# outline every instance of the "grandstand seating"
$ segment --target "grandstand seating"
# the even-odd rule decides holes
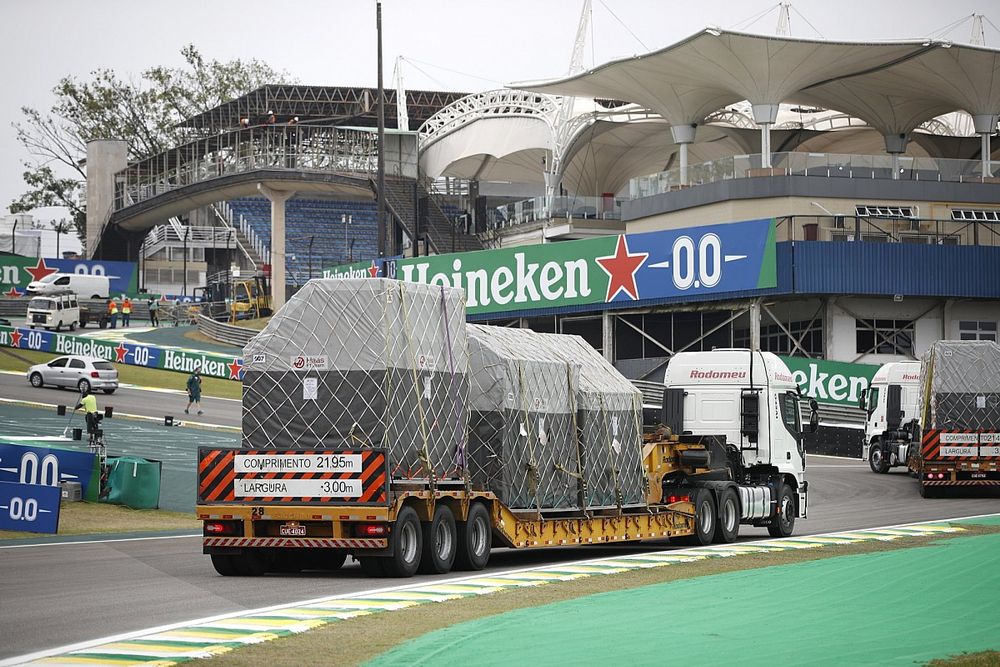
[[[289,283],[301,284],[309,279],[310,252],[309,245],[312,237],[312,277],[320,277],[324,268],[347,263],[349,255],[356,261],[363,261],[377,255],[377,211],[375,202],[295,198],[286,202],[286,267]],[[265,198],[239,198],[228,202],[237,221],[241,215],[267,246],[271,247],[271,204]],[[351,216],[351,223],[346,232],[342,219],[343,214]]]

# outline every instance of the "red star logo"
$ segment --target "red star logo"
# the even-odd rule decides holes
[[[38,281],[48,275],[59,272],[57,269],[47,267],[44,258],[39,258],[38,262],[34,268],[24,267],[24,270],[32,276],[32,281]]]
[[[639,300],[638,291],[635,280],[635,274],[648,257],[650,253],[642,253],[630,254],[625,235],[619,235],[615,255],[595,258],[597,262],[610,278],[607,292],[606,301],[610,302],[622,290],[634,300]]]
[[[169,301],[167,298],[166,294],[163,294],[159,300],[159,301],[163,303],[167,303]]]
[[[11,297],[17,297],[21,296],[21,292],[19,292],[16,286],[12,286],[10,290],[4,294],[4,296]]]
[[[371,267],[367,269],[368,273],[369,273],[371,278],[376,278],[380,274],[380,269],[377,265],[376,261],[372,260]]]
[[[20,342],[23,336],[21,332],[16,329],[10,333],[11,347],[20,347]]]
[[[227,364],[229,369],[230,375],[230,379],[240,380],[243,368],[243,364],[238,358],[234,358],[232,363]]]
[[[119,342],[118,346],[114,350],[116,354],[116,363],[124,363],[129,352],[128,351],[123,342]]]

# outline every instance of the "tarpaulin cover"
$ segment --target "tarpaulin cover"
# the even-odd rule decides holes
[[[924,429],[933,428],[953,430],[1000,430],[1000,344],[989,341],[939,341],[932,344],[922,357],[920,385],[922,394],[921,405],[926,416],[921,425]]]
[[[394,477],[427,477],[430,470],[439,477],[460,477],[465,447],[468,410],[468,352],[463,291],[456,289],[384,279],[328,279],[310,281],[275,314],[262,332],[253,338],[244,350],[243,429],[244,446],[255,448],[280,448],[387,447],[390,453],[390,469]]]

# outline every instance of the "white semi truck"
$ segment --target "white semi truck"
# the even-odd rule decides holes
[[[862,459],[868,461],[872,470],[877,473],[885,473],[893,467],[906,465],[910,447],[916,434],[915,428],[904,426],[917,417],[920,394],[920,373],[921,365],[918,360],[886,363],[874,375],[869,388],[862,392],[860,407],[867,411],[867,416],[862,455]]]
[[[683,436],[698,436],[709,445],[709,452],[724,452],[725,467],[714,476],[700,475],[693,482],[699,489],[694,495],[699,516],[706,516],[699,504],[714,501],[718,509],[719,529],[735,531],[740,523],[766,527],[772,536],[789,536],[792,532],[796,517],[806,518],[808,484],[804,476],[806,464],[802,433],[814,432],[819,425],[816,401],[812,400],[808,426],[803,427],[800,411],[800,390],[787,367],[775,354],[747,349],[718,349],[710,352],[679,353],[672,358],[666,370],[663,421],[674,433]],[[675,492],[665,480],[665,494],[670,495]],[[681,495],[686,480],[677,480]],[[714,498],[707,496],[701,489],[710,491]]]

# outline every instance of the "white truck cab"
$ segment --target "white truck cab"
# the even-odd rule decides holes
[[[873,377],[868,389],[863,391],[859,406],[867,411],[866,427],[861,459],[869,461],[874,472],[885,472],[892,466],[905,465],[909,435],[901,430],[904,423],[917,417],[920,391],[919,382],[921,365],[919,361],[902,361],[884,364]]]
[[[731,477],[737,478],[742,509],[742,522],[768,526],[769,530],[775,525],[773,516],[761,516],[761,504],[772,504],[786,499],[785,488],[793,495],[793,507],[783,508],[804,519],[806,515],[808,485],[805,476],[806,463],[803,433],[816,431],[818,423],[815,400],[811,402],[812,409],[807,428],[803,427],[800,406],[800,390],[787,366],[774,353],[739,349],[717,349],[712,351],[678,353],[670,361],[666,370],[663,423],[678,435],[715,436],[724,440],[729,457],[740,462],[731,466]],[[787,531],[771,531],[772,535],[786,535]]]

